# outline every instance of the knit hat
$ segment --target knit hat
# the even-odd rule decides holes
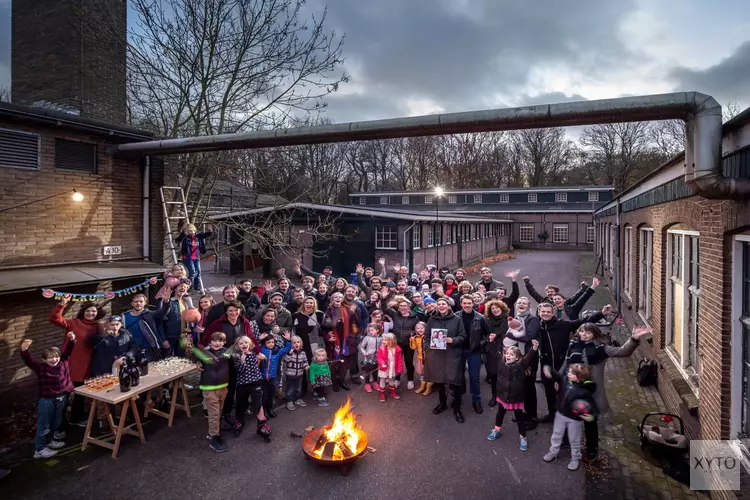
[[[418,279],[418,274],[416,273],[412,273],[411,275],[411,279]]]
[[[428,304],[432,303],[436,303],[435,299],[434,299],[430,296],[428,296],[423,299],[423,304],[427,305]]]
[[[116,321],[122,323],[123,323],[123,319],[122,316],[118,315],[112,315],[108,318],[108,322],[112,322]]]
[[[273,291],[269,296],[269,300],[274,297],[277,296],[283,297],[282,298],[282,299],[284,298],[284,294],[282,292],[278,291]]]
[[[444,279],[446,280],[450,279],[453,280],[454,284],[456,284],[456,280],[453,274],[447,273],[449,274],[446,274]]]

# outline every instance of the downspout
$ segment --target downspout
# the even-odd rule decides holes
[[[617,264],[615,267],[614,280],[614,289],[616,294],[615,298],[616,302],[616,311],[620,311],[622,303],[621,276],[621,237],[622,234],[621,229],[621,208],[620,201],[618,198],[616,208],[616,225],[615,234],[616,238],[615,255],[615,260]]]
[[[407,235],[412,228],[418,223],[414,222],[404,231],[403,236],[403,261],[402,259],[403,264],[401,265],[406,265],[407,259],[406,253],[407,249],[407,244],[406,246],[407,239]],[[412,265],[410,265],[409,267],[410,271],[412,269]]]
[[[151,157],[146,155],[143,165],[143,198],[142,202],[143,218],[143,250],[142,252],[144,261],[150,261],[150,167]]]

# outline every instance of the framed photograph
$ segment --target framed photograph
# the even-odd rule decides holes
[[[446,340],[448,333],[447,329],[431,329],[430,344],[430,348],[433,349],[446,350],[447,346]]]

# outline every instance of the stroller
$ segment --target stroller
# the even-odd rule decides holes
[[[677,415],[659,412],[650,412],[644,416],[638,428],[640,438],[641,448],[648,451],[660,464],[665,474],[684,484],[689,486],[690,478],[689,464],[686,458],[689,448],[689,441],[685,434],[683,420]],[[652,419],[657,416],[665,425],[655,425],[647,424],[647,420]],[[676,420],[679,424],[679,431],[669,424]]]

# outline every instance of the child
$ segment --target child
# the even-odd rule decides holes
[[[220,425],[222,409],[228,393],[230,362],[230,355],[225,347],[226,335],[222,332],[215,332],[211,335],[208,349],[202,349],[198,344],[192,353],[197,359],[196,364],[201,371],[200,386],[208,413],[208,433],[207,438],[210,442],[210,447],[219,454],[227,451],[227,446],[220,435]]]
[[[291,351],[292,345],[290,342],[286,342],[284,347],[277,351],[275,348],[275,339],[273,334],[266,333],[260,335],[261,351],[265,358],[261,363],[261,370],[262,404],[266,415],[271,418],[275,418],[276,414],[273,410],[273,398],[275,391],[277,374],[279,369],[279,364],[282,358]],[[284,339],[290,341],[290,333],[285,331]]]
[[[33,340],[23,339],[20,348],[22,360],[38,376],[39,396],[37,419],[36,444],[34,459],[49,458],[57,454],[57,450],[65,446],[64,442],[57,440],[54,435],[58,433],[67,404],[68,394],[73,392],[74,387],[70,377],[69,358],[75,346],[75,334],[68,331],[67,336],[68,341],[65,346],[65,352],[61,353],[60,348],[52,347],[45,349],[42,353],[42,363],[36,362],[28,351]]]
[[[568,366],[567,381],[564,376],[553,370],[547,364],[543,368],[544,377],[553,379],[559,386],[557,411],[554,418],[554,424],[550,450],[542,459],[546,462],[553,462],[557,457],[566,430],[571,448],[571,460],[567,467],[572,472],[579,468],[582,457],[581,448],[583,421],[595,421],[595,416],[598,412],[593,397],[597,385],[590,380],[591,370],[589,366],[577,363]],[[583,415],[575,405],[581,401],[588,403],[590,410]]]
[[[317,348],[314,353],[314,359],[308,371],[310,384],[313,388],[313,399],[318,400],[318,406],[324,407],[329,405],[325,397],[325,388],[333,385],[330,367],[328,366],[326,350],[322,348]]]
[[[234,426],[235,436],[239,436],[246,423],[245,418],[248,407],[257,415],[257,434],[267,440],[271,437],[271,430],[262,406],[262,391],[261,384],[262,376],[259,365],[266,358],[261,354],[256,354],[254,342],[247,336],[240,336],[235,343],[235,353],[231,354],[237,379],[236,392],[236,420]]]
[[[162,299],[166,301],[169,301],[171,294],[167,295],[166,292],[168,290],[173,291],[181,283],[191,284],[186,268],[181,264],[176,264],[169,270],[164,273],[164,284],[155,296],[155,301]]]
[[[509,410],[513,411],[518,427],[520,442],[519,446],[521,451],[528,451],[528,444],[526,433],[526,422],[524,410],[527,371],[537,353],[539,346],[539,342],[533,339],[531,348],[523,358],[519,347],[508,347],[504,353],[504,360],[499,360],[498,367],[497,398],[498,408],[494,427],[487,439],[494,442],[502,433],[502,425],[505,414]]]
[[[395,335],[391,333],[387,333],[383,335],[383,343],[377,352],[379,384],[380,388],[380,402],[386,402],[385,389],[387,384],[392,398],[397,400],[400,399],[396,391],[395,380],[397,375],[403,373],[403,354],[402,350],[397,344]]]
[[[426,322],[420,321],[415,326],[415,332],[410,337],[410,348],[415,351],[417,360],[415,368],[416,373],[420,376],[421,381],[420,386],[415,392],[427,396],[432,392],[433,383],[424,381],[424,356],[423,343],[426,330]]]
[[[375,373],[378,368],[377,353],[381,343],[381,326],[375,323],[371,323],[367,328],[368,335],[360,341],[359,350],[363,356],[363,360],[360,367],[361,371],[364,375],[364,388],[366,392],[370,393],[374,390],[371,384],[375,384],[376,390],[381,390],[377,383]]]
[[[298,336],[291,336],[291,350],[284,358],[285,364],[286,384],[286,389],[285,393],[287,401],[287,408],[290,412],[295,410],[295,406],[306,407],[307,405],[301,398],[302,386],[302,382],[309,368],[309,364],[306,353],[303,349],[303,340]]]

